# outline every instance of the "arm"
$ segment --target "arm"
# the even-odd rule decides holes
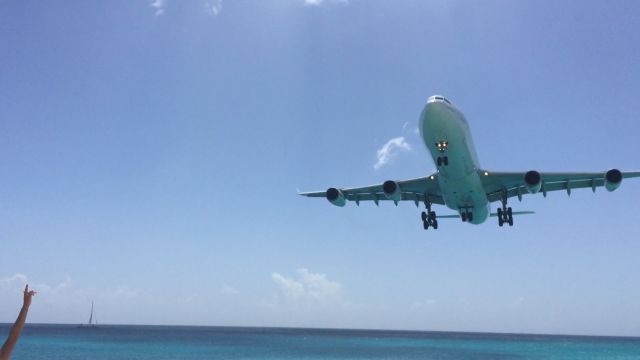
[[[0,360],[8,360],[10,356],[24,326],[31,301],[36,292],[32,290],[30,292],[27,285],[24,291],[23,305],[21,310],[16,321],[13,326],[7,339],[0,350]]]

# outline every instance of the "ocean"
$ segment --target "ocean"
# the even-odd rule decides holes
[[[64,359],[70,360],[81,359],[249,359],[359,359],[439,359],[446,360],[469,359],[474,360],[489,359],[640,359],[640,338],[568,336],[408,331],[310,329],[162,326],[123,326],[107,325],[96,328],[78,328],[72,325],[47,325],[27,324],[11,359],[17,360]],[[1,324],[0,336],[6,337],[11,324]]]

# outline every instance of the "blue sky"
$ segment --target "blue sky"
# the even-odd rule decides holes
[[[467,116],[482,166],[490,170],[604,171],[610,168],[639,169],[640,45],[637,41],[639,4],[634,1],[565,3],[530,1],[238,1],[229,0],[69,2],[0,0],[0,321],[13,322],[20,304],[19,290],[26,280],[40,292],[29,314],[31,322],[85,322],[93,298],[99,323],[333,327],[640,335],[640,226],[640,181],[628,180],[616,192],[586,190],[528,197],[513,210],[535,210],[537,215],[517,218],[514,228],[500,228],[492,221],[476,227],[443,219],[439,231],[422,231],[418,211],[412,203],[332,207],[326,200],[300,198],[295,191],[352,186],[427,175],[435,168],[414,129],[427,97],[438,92],[450,98]],[[380,151],[392,139],[388,158],[378,165]]]

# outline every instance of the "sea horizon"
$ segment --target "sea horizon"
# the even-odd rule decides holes
[[[323,327],[277,326],[237,325],[201,325],[179,324],[127,324],[105,323],[97,323],[94,327],[110,327],[114,328],[121,327],[156,328],[170,328],[174,329],[178,328],[193,329],[199,328],[222,329],[257,330],[305,330],[335,332],[375,332],[394,333],[450,334],[475,335],[518,336],[529,337],[533,336],[548,337],[565,337],[588,338],[612,338],[619,339],[640,340],[640,335],[627,335],[593,334],[561,333],[525,332],[475,331],[453,330],[432,330],[410,329],[386,328],[359,328]],[[76,327],[88,324],[84,323],[55,323],[40,322],[36,323],[27,323],[26,326]],[[0,322],[0,328],[13,325],[14,323]]]

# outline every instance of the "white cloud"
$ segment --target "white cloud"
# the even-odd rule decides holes
[[[19,273],[14,274],[14,275],[1,278],[0,280],[0,284],[4,285],[5,286],[12,287],[16,285],[16,284],[19,286],[23,286],[28,283],[28,279],[26,275]]]
[[[160,16],[164,14],[165,12],[166,4],[166,0],[152,0],[149,6],[155,10],[155,16]]]
[[[19,273],[9,276],[0,278],[0,296],[4,296],[4,294],[15,294],[23,291],[25,284],[29,284],[29,288],[38,292],[38,302],[47,302],[51,304],[57,304],[74,303],[78,301],[84,302],[88,299],[129,299],[136,298],[142,295],[143,291],[137,288],[133,288],[126,285],[120,285],[115,288],[108,288],[101,291],[91,287],[80,288],[74,285],[70,277],[66,275],[65,279],[57,283],[39,283],[30,281],[26,275]]]
[[[304,285],[301,283],[290,278],[287,278],[278,273],[273,273],[272,276],[273,281],[280,287],[280,290],[286,298],[293,299],[297,299],[303,297],[305,293]]]
[[[127,286],[120,286],[112,292],[113,296],[117,298],[135,298],[139,296],[141,291],[142,290],[138,289],[131,288]]]
[[[318,6],[322,5],[326,3],[334,3],[347,4],[348,2],[348,0],[304,0],[304,5]]]
[[[521,296],[520,296],[514,300],[510,305],[512,307],[517,307],[515,308],[522,306],[525,300],[525,297]]]
[[[378,169],[385,165],[389,164],[395,157],[399,152],[404,151],[410,151],[411,147],[409,143],[405,140],[405,137],[397,137],[391,139],[380,148],[377,152],[377,161],[374,165],[374,169]]]
[[[227,295],[237,295],[241,292],[235,288],[226,284],[223,284],[222,288],[220,290],[221,293]]]
[[[437,301],[434,299],[426,299],[428,300],[420,301],[416,301],[411,304],[411,308],[414,309],[426,308],[436,304]]]
[[[297,279],[289,278],[277,273],[272,273],[272,279],[279,287],[279,289],[284,298],[289,301],[303,301],[322,302],[339,299],[341,298],[341,284],[337,282],[328,279],[325,274],[313,273],[306,269],[302,268],[297,271]]]
[[[66,276],[65,280],[55,285],[51,285],[43,283],[35,283],[30,285],[30,289],[31,288],[41,293],[45,293],[56,294],[61,292],[69,288],[71,284],[71,280],[69,276]]]
[[[312,273],[303,268],[298,270],[298,273],[302,281],[309,296],[317,300],[323,300],[336,297],[340,294],[341,286],[338,282],[328,280],[325,274]]]
[[[204,8],[206,13],[211,16],[217,16],[222,10],[222,6],[223,0],[208,0],[204,2]]]

